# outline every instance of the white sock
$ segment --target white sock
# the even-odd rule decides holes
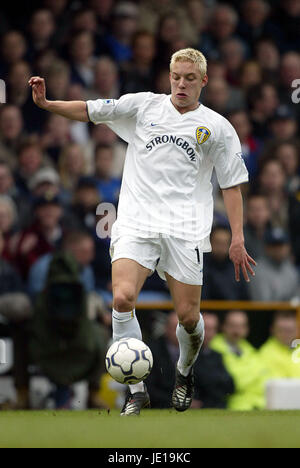
[[[123,338],[135,338],[142,341],[142,335],[139,323],[136,316],[135,310],[128,312],[120,313],[113,309],[112,317],[113,337],[114,342],[119,340]]]
[[[113,342],[117,341],[123,338],[135,338],[142,341],[142,335],[139,323],[136,316],[135,310],[128,312],[120,313],[113,309],[112,317],[113,335]],[[145,391],[144,383],[142,382],[138,384],[129,385],[130,390],[132,394]]]
[[[139,393],[141,392],[145,392],[145,386],[143,382],[139,382],[141,383],[130,385],[129,386],[131,394]]]
[[[184,376],[188,376],[192,367],[196,361],[203,343],[205,334],[204,327],[204,321],[202,315],[200,315],[200,319],[195,329],[192,333],[188,333],[182,325],[178,324],[177,328],[176,333],[179,343],[180,351],[180,355],[177,367],[180,373]]]

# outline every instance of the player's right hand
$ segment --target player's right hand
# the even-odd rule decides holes
[[[36,105],[41,108],[45,108],[47,103],[46,96],[46,88],[45,81],[43,78],[39,77],[31,77],[28,83],[32,88],[32,94],[33,100]]]

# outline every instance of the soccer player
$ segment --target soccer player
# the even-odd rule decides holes
[[[236,280],[240,280],[240,270],[247,282],[250,274],[255,275],[252,266],[256,264],[244,248],[242,196],[239,185],[248,181],[248,175],[242,156],[241,145],[234,129],[227,120],[199,102],[201,92],[208,81],[206,60],[202,53],[193,49],[183,49],[173,55],[170,66],[171,96],[154,94],[150,92],[125,95],[118,100],[70,101],[50,101],[46,99],[46,89],[44,79],[33,76],[29,81],[33,94],[33,100],[39,107],[70,119],[97,124],[105,123],[129,144],[127,153],[119,202],[117,221],[113,224],[111,243],[113,298],[113,339],[118,340],[124,337],[143,338],[135,312],[136,301],[146,278],[156,270],[168,283],[178,317],[177,335],[180,348],[180,355],[176,368],[176,383],[172,398],[173,405],[177,411],[184,411],[190,407],[194,390],[193,368],[204,339],[204,323],[200,311],[203,262],[203,253],[210,251],[210,235],[213,218],[213,204],[211,178],[214,167],[223,193],[232,232],[230,257],[234,264]],[[151,406],[145,383],[130,385],[122,415],[139,414],[141,409]]]

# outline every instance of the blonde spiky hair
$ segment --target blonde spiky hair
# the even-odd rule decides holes
[[[204,55],[199,51],[195,49],[191,48],[186,48],[188,49],[183,49],[178,51],[174,53],[171,59],[170,68],[172,70],[173,65],[178,62],[183,62],[188,61],[194,63],[199,69],[202,79],[207,73],[207,61]]]

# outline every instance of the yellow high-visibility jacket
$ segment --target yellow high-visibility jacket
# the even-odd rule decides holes
[[[300,363],[293,362],[293,353],[296,358],[296,351],[283,344],[277,339],[275,337],[271,337],[261,348],[259,352],[259,356],[264,364],[268,369],[271,376],[271,378],[300,378]],[[299,353],[297,353],[298,357],[299,362]]]
[[[241,351],[241,356],[236,355],[232,350],[222,334],[220,334],[213,339],[210,345],[212,349],[222,354],[224,363],[228,371],[233,378],[235,385],[235,392],[228,400],[228,408],[232,410],[248,411],[256,409],[262,409],[266,407],[265,394],[265,385],[269,377],[267,370],[260,360],[259,353],[250,343],[245,340],[240,340],[238,346]]]

